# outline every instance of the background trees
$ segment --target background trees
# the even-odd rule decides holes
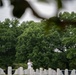
[[[20,66],[25,66],[26,69],[27,67],[26,62],[27,64],[28,59],[31,59],[33,63],[33,68],[39,68],[41,67],[46,68],[50,67],[55,69],[59,67],[59,68],[64,69],[66,68],[71,69],[75,68],[76,64],[75,62],[76,62],[76,32],[75,23],[69,23],[68,21],[70,17],[72,21],[73,21],[76,15],[75,13],[69,13],[65,12],[66,13],[60,13],[59,20],[65,23],[66,24],[65,29],[61,30],[60,25],[62,24],[60,23],[56,23],[60,21],[56,21],[56,22],[50,19],[48,20],[43,20],[40,22],[28,21],[30,22],[24,22],[20,24],[18,20],[17,19],[13,20],[6,19],[5,21],[1,22],[0,23],[0,63],[1,61],[0,65],[2,68],[6,68],[6,66],[14,66],[12,67],[16,68]],[[49,27],[48,31],[47,29],[47,23]],[[75,15],[73,16],[71,16],[71,14]],[[68,20],[64,20],[67,18],[68,18]],[[54,17],[55,19],[57,18],[55,17]],[[59,27],[56,26],[59,25]],[[67,14],[69,15],[66,15]],[[67,22],[67,25],[66,23]]]
[[[6,21],[0,22],[0,63],[1,61],[0,66],[2,66],[4,68],[8,66],[12,65],[15,59],[16,49],[15,50],[16,44],[15,44],[17,41],[17,37],[19,33],[18,26],[17,28],[18,24],[18,22],[19,21],[15,20],[10,21],[9,19],[4,20]]]
[[[36,68],[39,67],[37,68],[42,67],[47,68],[51,65],[47,64],[51,61],[50,56],[51,58],[54,51],[52,50],[55,49],[51,46],[52,45],[48,43],[52,40],[48,37],[50,35],[45,35],[44,32],[45,34],[44,30],[45,31],[43,27],[45,26],[40,23],[38,23],[32,22],[28,24],[30,25],[26,28],[25,29],[25,30],[18,38],[17,48],[16,46],[17,52],[16,53],[17,59],[19,62],[23,62],[29,60],[27,59],[31,59],[33,62],[34,64],[32,65]]]

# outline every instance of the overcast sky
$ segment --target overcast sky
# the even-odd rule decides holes
[[[41,14],[39,15],[44,15],[42,16],[46,15],[46,18],[50,18],[48,17],[56,15],[55,14],[56,7],[56,3],[55,2],[47,4],[43,3],[44,4],[40,3],[39,3],[33,0],[34,1],[29,3],[33,3],[31,4],[39,11],[40,11]],[[12,13],[12,8],[14,7],[10,6],[10,2],[9,4],[8,0],[3,0],[4,6],[2,7],[0,7],[0,21],[6,20],[4,19],[7,18],[11,19],[15,18],[13,17],[11,11]],[[20,19],[21,23],[23,21],[35,20],[33,21],[39,21],[41,20],[33,16],[32,11],[29,9],[27,9],[27,10]],[[72,11],[76,12],[76,0],[73,0],[73,2],[71,1],[72,2],[67,1],[64,6],[65,8],[62,10],[60,11],[67,11],[72,12]],[[31,0],[31,1],[32,1],[32,0]]]

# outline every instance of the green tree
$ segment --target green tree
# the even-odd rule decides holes
[[[71,69],[76,68],[72,65],[76,65],[74,62],[75,62],[75,59],[76,55],[75,57],[76,49],[75,51],[76,44],[76,40],[75,42],[76,38],[75,39],[76,35],[75,37],[76,32],[75,30],[76,30],[76,28],[75,28],[71,25],[70,25],[67,27],[66,28],[64,32],[58,32],[58,34],[57,35],[53,34],[53,37],[58,38],[56,39],[52,38],[56,41],[53,41],[55,47],[57,48],[58,52],[56,53],[55,54],[54,58],[52,60],[52,64],[55,63],[53,64],[57,63],[56,66],[53,67],[58,67],[62,69],[69,68],[67,69]],[[62,65],[60,65],[61,62]],[[63,66],[64,64],[64,68]]]
[[[75,54],[76,53],[75,47],[76,48],[76,28],[72,27],[72,26],[69,26],[69,28],[67,30],[66,33],[65,32],[61,42],[62,41],[64,45],[65,45],[66,51],[67,52],[66,57],[68,59],[69,62],[68,62],[68,66],[69,68],[75,68],[73,65],[76,65],[76,64],[73,64],[76,60],[75,60],[75,57],[76,57]],[[73,64],[71,67],[71,63]],[[65,36],[65,37],[64,36]],[[74,62],[73,61],[74,61]],[[72,67],[73,66],[73,67]]]
[[[52,59],[52,53],[54,53],[53,49],[54,49],[52,45],[50,43],[51,40],[48,36],[50,35],[46,35],[45,37],[45,34],[44,25],[41,26],[41,23],[30,22],[28,27],[26,28],[25,29],[23,33],[18,37],[18,40],[16,50],[17,48],[16,57],[17,58],[16,61],[19,62],[27,62],[28,59],[31,59],[33,62],[33,67],[36,68],[42,67],[46,68],[50,67],[50,63],[48,62],[51,62],[50,56]]]
[[[0,63],[1,61],[0,66],[4,68],[5,67],[11,65],[16,68],[20,66],[24,66],[25,64],[25,68],[27,67],[26,62],[27,64],[28,59],[31,59],[33,63],[33,67],[35,68],[39,68],[41,67],[46,68],[50,67],[55,69],[59,67],[59,68],[64,69],[66,68],[71,69],[75,68],[76,64],[75,61],[76,63],[76,33],[75,22],[75,18],[76,14],[72,12],[73,13],[64,12],[66,13],[61,13],[59,14],[59,18],[55,17],[52,18],[55,20],[50,19],[46,20],[42,20],[41,22],[36,22],[32,21],[20,23],[19,22],[16,18],[16,20],[12,20],[6,19],[5,21],[1,22],[0,23]],[[61,28],[56,25],[60,25],[59,26],[62,24],[66,24],[65,29],[61,30]],[[71,21],[70,23],[68,22]],[[57,20],[58,18],[58,22]]]
[[[17,49],[16,56],[16,61],[19,62],[27,62],[28,59],[30,59],[34,62],[33,63],[34,68],[37,68],[41,67],[46,68],[50,67],[56,69],[58,67],[62,69],[68,68],[69,69],[74,68],[73,64],[73,62],[75,66],[74,60],[75,62],[75,60],[72,55],[73,55],[73,52],[76,53],[74,52],[75,50],[75,28],[71,25],[68,23],[66,27],[65,25],[65,28],[62,32],[61,29],[57,27],[58,22],[57,24],[56,22],[51,20],[52,21],[42,20],[41,23],[36,23],[32,21],[31,22],[23,23],[21,24],[24,24],[20,26],[23,30],[22,34],[18,37],[18,40],[16,48]],[[65,22],[66,16],[63,15],[66,15],[67,11],[66,13],[60,14],[60,20],[64,20],[62,21]],[[47,30],[45,31],[47,25],[47,23],[49,27],[48,32]],[[55,49],[58,49],[58,52],[55,52]],[[71,14],[68,13],[70,17]],[[73,19],[72,17],[71,21]],[[45,33],[47,32],[47,34]],[[75,53],[74,55],[75,57]],[[63,66],[64,64],[64,68]],[[63,17],[65,18],[62,18]],[[74,32],[71,32],[72,31]]]
[[[4,20],[6,21],[0,22],[0,63],[1,61],[0,65],[1,67],[6,68],[9,66],[13,66],[12,65],[15,60],[15,55],[16,51],[15,47],[16,45],[17,39],[16,39],[19,34],[20,33],[16,33],[20,30],[17,30],[18,26],[17,28],[18,22],[17,20],[13,20],[11,21],[8,19]],[[15,26],[15,24],[16,24],[16,25]]]

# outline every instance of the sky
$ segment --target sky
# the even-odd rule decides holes
[[[36,8],[36,10],[40,12],[42,14],[39,14],[44,16],[44,14],[46,18],[49,18],[55,15],[55,11],[57,7],[56,8],[56,3],[54,2],[50,3],[49,1],[49,4],[43,3],[43,4],[36,1],[37,0],[33,0],[33,1],[32,3],[32,0],[29,2],[33,5],[32,6]],[[12,12],[13,7],[11,6],[10,5],[9,1],[7,0],[3,0],[4,6],[2,7],[0,7],[0,21],[4,21],[5,19],[6,18],[13,19],[16,17],[13,17]],[[36,18],[32,13],[32,11],[28,8],[21,18],[19,20],[21,21],[19,22],[28,21],[32,20],[37,22],[41,20],[41,19]],[[70,2],[67,0],[67,1],[64,6],[64,9],[60,10],[60,11],[64,12],[65,11],[72,12],[72,11],[76,12],[76,0],[74,0]]]

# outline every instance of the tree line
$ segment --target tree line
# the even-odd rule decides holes
[[[20,23],[17,19],[13,20],[7,19],[4,20],[6,21],[0,22],[0,67],[3,68],[7,68],[8,66],[12,66],[13,68],[17,68],[21,66],[25,68],[27,68],[27,62],[30,58],[33,63],[33,67],[34,69],[42,67],[47,69],[49,67],[54,69],[58,68],[63,69],[67,68],[70,69],[76,69],[76,58],[76,30],[75,23],[69,23],[70,20],[71,21],[75,22],[76,18],[76,13],[72,12],[73,13],[63,12],[65,13],[60,13],[59,16],[59,21],[52,21],[53,20],[47,19],[49,20],[43,20],[40,22],[29,21]],[[60,23],[58,22],[60,21],[64,22],[62,24],[66,25],[65,26],[65,28],[61,28],[61,23]],[[68,23],[65,23],[66,20]],[[58,25],[60,26],[57,26]]]

